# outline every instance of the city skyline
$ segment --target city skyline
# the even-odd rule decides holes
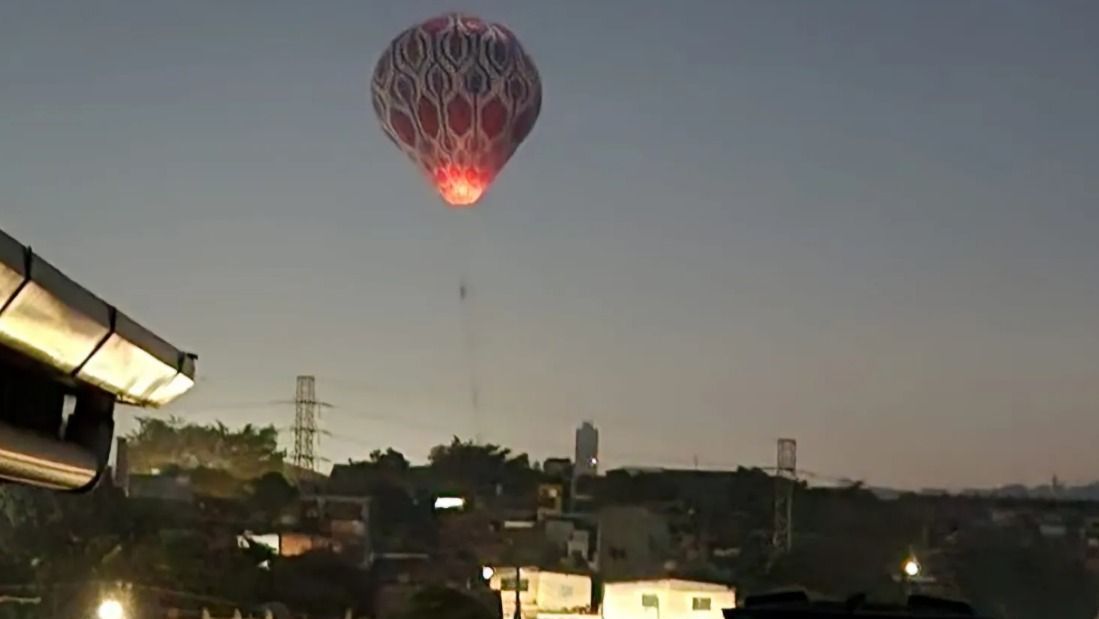
[[[573,430],[586,419],[600,428],[600,469],[632,464],[767,465],[779,436],[795,436],[804,468],[887,486],[957,488],[1099,479],[1092,441],[1099,425],[1099,216],[1093,200],[1099,193],[1099,44],[1089,31],[1099,9],[1082,4],[856,4],[696,2],[689,11],[651,0],[564,3],[272,1],[259,8],[214,2],[119,3],[90,8],[68,1],[0,4],[0,227],[158,333],[201,356],[195,391],[164,411],[190,421],[290,425],[296,375],[316,375],[317,397],[336,406],[321,411],[322,454],[339,463],[391,445],[417,460],[454,434],[505,445],[540,458],[572,454]],[[369,75],[385,42],[415,21],[455,8],[509,24],[536,60],[545,86],[543,116],[480,207],[469,213],[448,212],[375,125],[367,92]],[[469,282],[481,407],[471,412],[459,282]]]

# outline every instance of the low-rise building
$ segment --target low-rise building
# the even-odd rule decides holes
[[[280,554],[284,556],[295,556],[318,550],[331,550],[364,566],[369,563],[372,551],[370,532],[370,497],[314,494],[301,496],[299,503],[299,513],[288,530],[280,534]]]
[[[537,517],[540,519],[548,517],[561,515],[564,510],[564,489],[562,485],[558,483],[544,483],[539,485],[538,490],[538,496]]]
[[[643,580],[606,583],[603,588],[602,619],[721,619],[723,609],[735,607],[736,601],[735,589],[722,584],[673,579]]]
[[[125,491],[130,498],[145,499],[191,504],[196,500],[190,477],[184,474],[127,474],[126,479],[126,486]]]
[[[555,479],[562,480],[570,479],[572,477],[573,467],[572,461],[567,458],[547,458],[543,463],[543,472],[548,476]]]
[[[675,558],[672,536],[667,518],[657,511],[644,506],[618,505],[601,509],[597,514],[599,535],[597,563],[601,574],[610,581],[617,581],[658,577],[667,575],[666,564]]]
[[[515,616],[515,592],[518,587],[520,612],[522,619],[533,619],[550,615],[573,614],[587,614],[591,612],[592,602],[592,584],[590,576],[585,575],[543,570],[535,567],[522,567],[517,570],[514,566],[493,566],[488,586],[493,590],[499,592],[503,617],[510,619]]]

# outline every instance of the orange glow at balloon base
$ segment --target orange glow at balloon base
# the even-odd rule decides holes
[[[435,169],[433,176],[433,183],[445,202],[451,207],[460,208],[472,208],[481,197],[491,181],[491,175],[477,168],[451,165]]]

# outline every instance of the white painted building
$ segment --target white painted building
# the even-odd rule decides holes
[[[590,612],[592,600],[592,585],[590,576],[542,570],[534,567],[521,567],[518,581],[521,615],[524,619],[532,619],[549,615],[581,614]],[[514,616],[516,578],[515,567],[494,567],[489,583],[491,589],[499,592],[503,617],[510,619]]]
[[[735,589],[725,585],[675,579],[663,579],[605,583],[604,588],[602,610],[602,619],[723,619],[722,609],[735,607],[736,600]]]

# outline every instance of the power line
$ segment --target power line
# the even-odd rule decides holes
[[[605,455],[617,460],[638,459],[640,465],[645,464],[667,468],[697,468],[701,470],[727,471],[740,468],[755,469],[774,474],[779,471],[779,466],[764,464],[698,459],[697,456],[680,459],[674,456],[650,451],[624,451],[611,448],[603,450]],[[381,414],[376,412],[333,407],[332,411],[342,415],[417,429],[440,431],[439,425],[424,421],[415,421],[407,418]],[[796,468],[796,458],[793,476],[799,479],[810,479],[837,485],[849,485],[856,482],[850,478]],[[324,435],[372,448],[378,448],[382,445],[366,443],[347,433],[335,433],[325,430]],[[521,450],[543,450],[547,448],[548,440],[536,445],[524,445],[511,442],[502,447],[513,445]],[[565,452],[572,447],[563,439],[550,447]]]
[[[196,416],[228,411],[251,410],[273,408],[281,404],[285,404],[290,401],[269,400],[259,401],[252,401],[230,402],[205,405],[199,408],[193,408],[177,405],[172,407],[168,416],[182,418],[190,418]],[[142,417],[142,411],[134,410],[133,415]]]
[[[345,417],[366,420],[452,436],[453,432],[442,432],[440,424],[424,420],[419,420],[367,410],[338,407],[330,403],[316,400],[314,385],[313,402],[313,430],[303,427],[302,438],[312,435],[315,439],[313,445],[313,461],[326,460],[317,455],[318,437],[323,435],[341,442],[372,449],[385,447],[384,445],[367,442],[349,432],[335,432],[317,429],[318,410],[325,408]],[[650,451],[620,450],[613,449],[604,449],[604,455],[616,460],[638,460],[637,465],[667,468],[692,468],[702,470],[725,471],[741,468],[755,469],[774,474],[779,473],[779,467],[765,464],[710,460],[684,457]],[[181,411],[180,417],[214,413],[227,410],[241,410],[270,408],[295,403],[295,426],[277,428],[281,431],[296,432],[298,397],[293,400],[262,400],[231,402],[223,404],[205,406],[198,410]],[[851,478],[796,468],[793,473],[796,478],[822,482],[832,485],[851,485],[857,481]],[[510,441],[520,451],[542,451],[548,449],[568,452],[572,447],[565,438],[552,443],[543,436],[537,444],[521,444]],[[337,381],[337,384],[351,385],[352,381]],[[294,446],[296,450],[298,434],[294,434]],[[297,463],[293,450],[290,461]],[[309,397],[302,402],[308,408]]]
[[[692,457],[689,461],[654,452],[638,451],[622,451],[611,449],[604,451],[605,456],[618,460],[634,459],[639,460],[638,466],[648,466],[671,469],[690,469],[705,472],[727,472],[739,469],[754,469],[773,475],[777,474],[778,467],[764,464],[726,461],[707,461]],[[794,478],[825,482],[829,485],[849,485],[856,482],[850,478],[820,473],[805,469],[795,468],[793,472]],[[368,413],[360,413],[371,420],[414,428],[438,430],[438,426]],[[348,433],[337,433],[326,430],[320,432],[336,440],[371,449],[380,449],[386,445],[364,441]],[[518,452],[533,451],[530,447],[509,442],[500,446],[504,447],[515,446]],[[565,451],[563,442],[556,449]],[[546,445],[538,445],[537,448],[545,449]]]

